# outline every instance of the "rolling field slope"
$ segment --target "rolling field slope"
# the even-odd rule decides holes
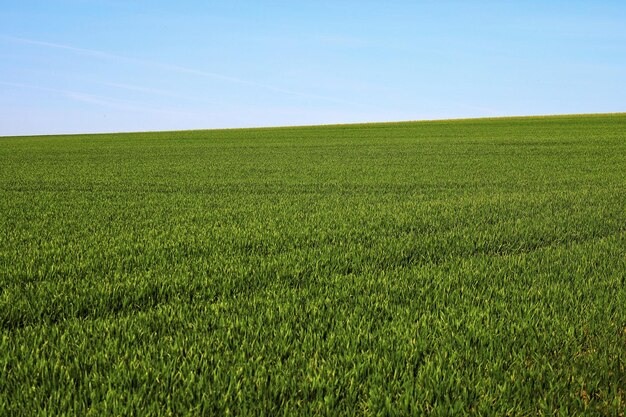
[[[70,136],[0,138],[0,415],[145,415],[307,415],[399,415],[432,413],[436,415],[623,415],[626,408],[626,114],[489,119],[311,127]]]

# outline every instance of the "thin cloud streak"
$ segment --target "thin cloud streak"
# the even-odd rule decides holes
[[[250,86],[297,97],[331,102],[353,106],[364,107],[374,107],[364,104],[335,98],[322,95],[303,93],[270,85],[242,79],[212,72],[174,65],[136,58],[133,58],[91,49],[79,48],[69,45],[41,41],[23,38],[8,36],[0,34],[0,40],[4,40],[10,42],[41,46],[49,48],[65,50],[99,58],[123,61],[148,66],[156,67],[171,71],[199,76],[209,78],[221,80],[237,84]]]
[[[126,111],[153,112],[167,114],[187,114],[173,110],[153,108],[145,106],[139,103],[134,103],[113,98],[94,95],[76,91],[45,87],[29,84],[6,82],[0,81],[0,85],[55,93],[75,101],[97,105]]]
[[[201,102],[216,105],[217,103],[213,101],[204,98],[191,96],[187,95],[178,94],[170,91],[128,84],[122,83],[105,82],[93,81],[95,83],[106,86],[129,91],[136,92],[158,96],[183,99],[189,101]]]
[[[42,46],[50,48],[67,50],[93,56],[101,57],[102,58],[117,59],[122,58],[118,56],[100,51],[74,47],[67,45],[60,44],[41,41],[15,37],[3,35],[0,35],[0,40],[3,40],[15,43],[20,43],[32,45]]]

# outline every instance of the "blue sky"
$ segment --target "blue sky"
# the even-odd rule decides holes
[[[613,112],[626,112],[626,1],[310,1],[271,1],[23,0],[2,2],[0,6],[0,135],[160,130],[314,124],[516,115]]]

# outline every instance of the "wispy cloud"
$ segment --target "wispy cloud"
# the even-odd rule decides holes
[[[96,83],[101,85],[129,91],[158,96],[169,98],[176,98],[191,101],[208,103],[212,104],[216,104],[215,102],[207,99],[198,97],[181,94],[176,93],[171,91],[159,89],[148,87],[139,86],[125,83],[103,82],[96,81]]]
[[[100,51],[74,47],[72,46],[55,43],[41,41],[29,39],[15,37],[3,35],[0,35],[0,39],[9,42],[18,43],[41,46],[57,49],[61,49],[102,58],[106,58],[113,59],[111,58],[119,59],[119,56]]]
[[[341,35],[320,35],[314,39],[325,44],[329,44],[334,46],[346,48],[364,48],[372,46],[371,42],[367,42],[360,38],[351,36]]]
[[[292,96],[314,100],[319,100],[352,106],[365,107],[372,107],[363,103],[355,102],[322,95],[305,93],[275,86],[203,70],[196,69],[183,66],[169,64],[142,59],[129,57],[91,49],[80,48],[68,45],[10,36],[0,35],[0,40],[2,40],[14,43],[19,43],[69,51],[76,53],[101,59],[120,61],[158,68],[174,72],[187,74],[224,81],[236,84],[249,86]]]
[[[86,103],[119,110],[157,113],[172,114],[178,114],[179,112],[169,109],[156,108],[139,103],[107,97],[69,90],[45,87],[31,84],[17,83],[0,81],[0,85],[18,88],[49,92],[59,95],[78,102]]]

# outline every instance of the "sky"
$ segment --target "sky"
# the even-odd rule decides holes
[[[626,112],[626,1],[434,1],[383,1],[353,0],[286,1],[44,0],[1,1],[0,6],[0,136],[42,134],[171,130],[319,124],[520,115]]]

